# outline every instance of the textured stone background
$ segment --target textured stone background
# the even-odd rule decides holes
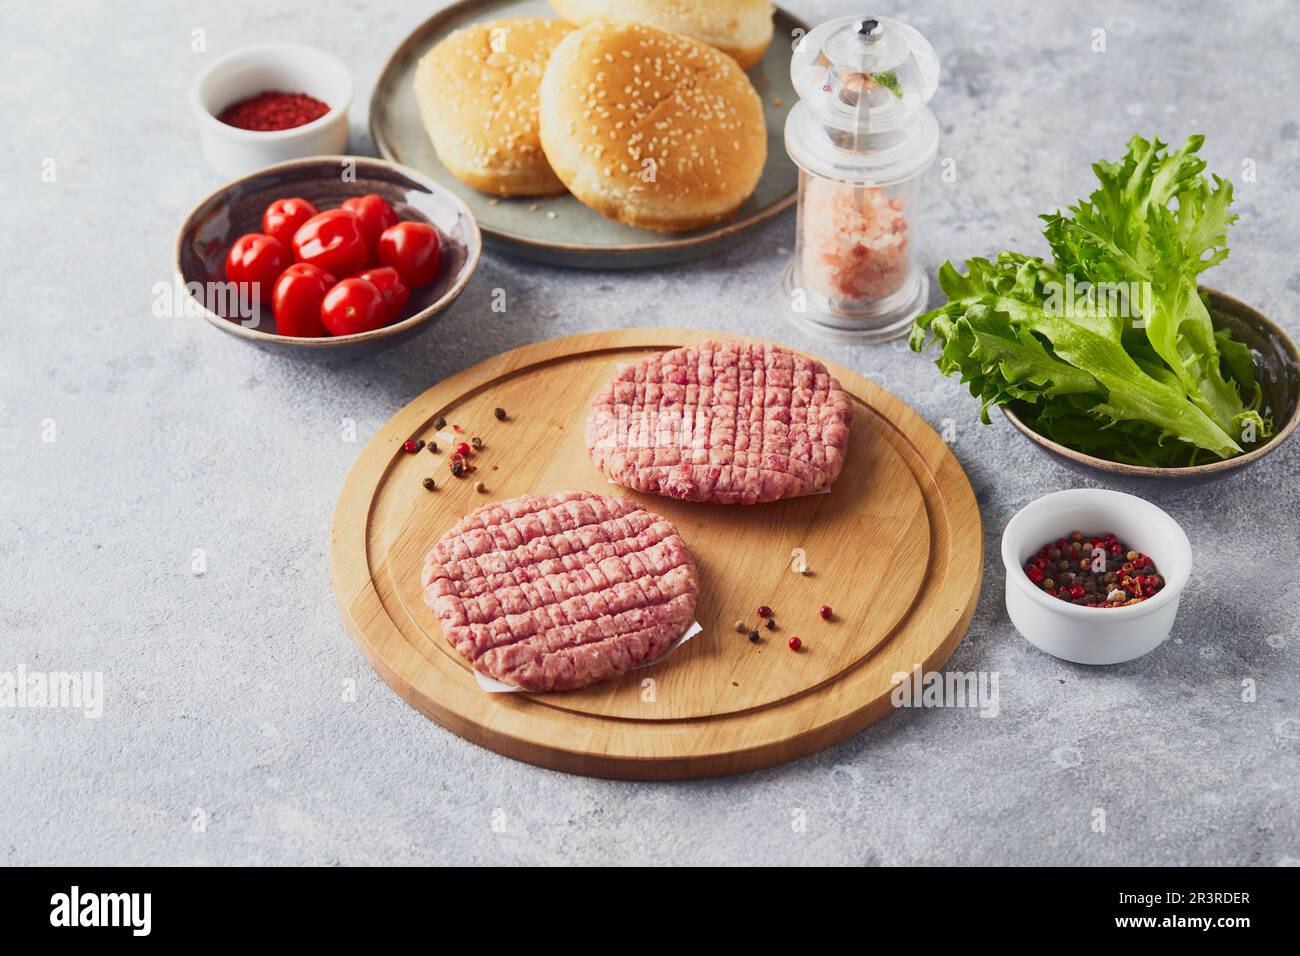
[[[781,218],[734,251],[678,268],[636,273],[568,272],[485,255],[479,274],[439,330],[374,360],[311,366],[252,349],[196,320],[151,317],[152,284],[168,278],[175,225],[220,180],[201,161],[184,94],[205,58],[190,51],[191,30],[207,29],[208,57],[259,39],[295,38],[336,51],[354,68],[353,151],[370,152],[365,105],[381,61],[430,10],[406,3],[230,0],[220,5],[21,4],[8,10],[0,54],[4,229],[0,234],[0,668],[103,670],[108,703],[98,722],[61,710],[0,710],[0,863],[830,862],[835,863],[1296,863],[1300,858],[1300,632],[1295,550],[1300,536],[1300,440],[1238,478],[1193,491],[1138,487],[1185,525],[1198,556],[1173,639],[1143,660],[1104,670],[1065,665],[1025,644],[1006,622],[997,541],[1008,517],[1032,498],[1066,486],[1107,484],[1054,466],[1001,422],[981,427],[975,402],[902,343],[868,350],[822,344],[788,326],[777,280],[792,241],[793,215]],[[906,711],[815,757],[738,778],[659,786],[568,777],[506,760],[453,736],[411,710],[370,671],[343,630],[329,587],[327,540],[334,497],[361,444],[394,411],[433,382],[505,348],[589,329],[696,322],[780,340],[852,366],[910,402],[929,422],[956,421],[956,448],[983,505],[987,575],[977,617],[949,667],[1000,671],[1002,715],[982,720],[971,710]],[[1211,168],[1235,180],[1241,219],[1211,283],[1254,304],[1300,335],[1298,82],[1293,47],[1300,11],[1289,2],[1080,4],[1020,2],[884,4],[925,32],[941,55],[945,78],[933,105],[944,127],[941,155],[957,161],[957,183],[928,174],[922,240],[926,262],[1040,245],[1035,215],[1084,194],[1095,158],[1118,156],[1135,130],[1178,141],[1201,130]],[[857,9],[826,2],[791,4],[812,21]],[[489,312],[491,289],[508,289],[509,314]],[[341,418],[358,421],[358,444],[340,442]],[[190,574],[193,549],[207,550],[207,574]],[[1093,808],[1106,809],[1107,833],[1091,832]],[[57,160],[57,182],[40,181],[44,159]],[[1107,53],[1089,49],[1096,28],[1107,30]],[[1257,182],[1242,181],[1244,159],[1257,163]],[[41,441],[43,420],[55,421],[57,441]],[[1241,701],[1249,677],[1259,699]],[[201,807],[207,831],[190,827]]]

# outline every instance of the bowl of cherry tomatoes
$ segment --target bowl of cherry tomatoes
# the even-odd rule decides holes
[[[478,264],[482,238],[474,216],[460,199],[434,181],[412,170],[374,158],[338,156],[300,159],[271,166],[234,181],[199,203],[182,224],[176,240],[174,268],[194,310],[221,330],[264,347],[327,354],[389,347],[424,329],[459,296]]]

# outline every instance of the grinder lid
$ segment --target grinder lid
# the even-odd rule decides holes
[[[881,131],[899,126],[906,117],[925,106],[936,91],[939,78],[939,61],[934,49],[916,29],[904,23],[884,16],[851,16],[828,21],[809,32],[796,44],[791,63],[791,79],[802,100],[825,121],[846,131],[860,128]]]

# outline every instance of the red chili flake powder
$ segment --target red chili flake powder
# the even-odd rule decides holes
[[[219,121],[237,128],[253,131],[278,131],[302,126],[323,116],[331,109],[327,104],[304,93],[288,93],[277,91],[265,91],[254,96],[237,102],[229,106],[217,116]]]

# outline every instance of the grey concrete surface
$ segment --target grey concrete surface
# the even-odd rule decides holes
[[[103,717],[65,709],[0,708],[0,864],[377,864],[386,863],[1295,864],[1300,861],[1300,611],[1296,551],[1300,533],[1300,440],[1238,478],[1192,490],[1136,486],[1185,525],[1197,563],[1172,640],[1141,661],[1101,670],[1060,663],[1023,642],[1006,620],[997,543],[1007,518],[1032,498],[1063,487],[1116,485],[1069,472],[1040,456],[1004,422],[980,426],[976,402],[900,342],[876,349],[826,345],[790,327],[777,282],[792,243],[793,215],[768,225],[737,250],[669,270],[586,274],[490,256],[441,328],[400,350],[362,361],[309,365],[253,349],[195,319],[153,317],[153,285],[168,279],[174,230],[189,208],[222,181],[202,164],[184,94],[207,57],[264,38],[295,38],[336,51],[354,68],[353,151],[370,153],[365,102],[384,57],[429,10],[410,3],[228,0],[219,4],[20,4],[7,10],[0,45],[0,209],[0,670],[103,672]],[[578,778],[518,764],[463,741],[412,711],[366,666],[342,627],[330,592],[327,533],[336,494],[361,445],[387,417],[432,383],[504,349],[582,330],[655,324],[698,325],[770,337],[849,365],[904,398],[935,426],[947,418],[984,513],[986,575],[977,617],[948,667],[1000,673],[1000,715],[957,709],[902,711],[848,742],[786,766],[729,779],[652,786]],[[1294,56],[1300,9],[1289,3],[916,2],[881,5],[926,32],[943,59],[941,156],[956,161],[956,183],[927,174],[921,240],[926,265],[1004,248],[1041,249],[1035,217],[1088,191],[1092,160],[1118,156],[1137,130],[1176,140],[1203,131],[1210,166],[1238,184],[1231,258],[1206,278],[1299,332],[1300,88]],[[810,21],[854,11],[852,3],[792,3]],[[504,316],[488,308],[498,286],[512,303]],[[357,443],[342,441],[341,420],[356,421]],[[193,30],[205,30],[207,53],[192,51]],[[1093,52],[1093,30],[1106,30],[1106,52]]]

